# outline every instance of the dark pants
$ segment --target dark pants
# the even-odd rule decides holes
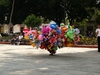
[[[97,38],[98,44],[98,52],[100,52],[100,37]]]
[[[11,44],[16,44],[16,40],[12,39],[11,42]]]

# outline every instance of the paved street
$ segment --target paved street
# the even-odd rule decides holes
[[[73,48],[67,47],[69,48],[63,48],[58,50],[56,55],[54,56],[49,56],[49,54],[46,50],[36,49],[31,46],[19,45],[20,46],[14,45],[5,45],[0,44],[0,75],[100,75],[100,53],[97,52],[97,48]]]

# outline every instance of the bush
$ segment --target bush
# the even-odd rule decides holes
[[[0,42],[8,42],[14,37],[12,36],[4,36],[0,38]]]
[[[77,42],[77,44],[78,44],[81,45],[79,44],[90,45],[96,45],[97,43],[97,38],[95,37],[91,37],[81,36],[80,41]]]

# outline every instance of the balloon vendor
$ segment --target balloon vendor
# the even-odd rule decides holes
[[[57,22],[51,21],[53,22],[49,22],[51,23],[43,26],[42,26],[41,30],[28,30],[27,28],[22,31],[25,33],[25,39],[29,40],[31,45],[31,46],[42,49],[46,50],[51,54],[49,55],[54,55],[59,48],[68,47],[73,46],[74,34],[74,33],[71,26],[69,25],[70,26],[63,24],[65,23],[61,23],[60,26],[60,27],[55,23]],[[26,30],[28,31],[25,31]]]

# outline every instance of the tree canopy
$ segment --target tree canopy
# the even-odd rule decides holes
[[[42,23],[42,19],[38,17],[37,17],[33,14],[32,14],[28,16],[23,23],[27,25],[29,27],[34,27],[38,26]]]
[[[22,23],[26,18],[28,16],[32,14],[36,15],[37,16],[41,16],[45,19],[53,20],[57,22],[58,24],[65,20],[66,14],[69,16],[67,16],[70,21],[71,25],[74,21],[74,20],[78,22],[80,22],[84,19],[90,19],[94,13],[96,11],[93,9],[94,7],[100,9],[99,6],[100,8],[100,4],[99,0],[15,0],[14,13],[13,11],[12,23],[14,24],[18,23]],[[5,15],[9,18],[6,20],[9,21],[10,11],[11,13],[11,8],[13,0],[0,0],[0,23],[4,23],[5,21]],[[9,22],[5,22],[7,23]]]
[[[0,0],[0,6],[8,6],[10,2],[9,0]]]

